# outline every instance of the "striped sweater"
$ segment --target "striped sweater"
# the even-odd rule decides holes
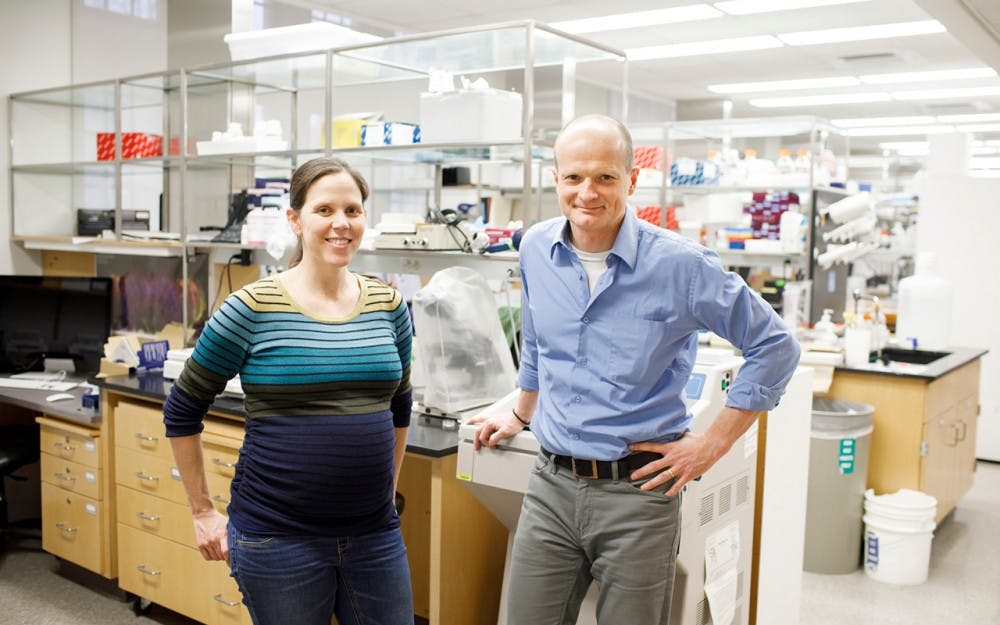
[[[320,319],[298,307],[275,277],[260,280],[231,295],[207,323],[192,354],[164,404],[164,421],[168,437],[199,434],[208,406],[237,372],[246,396],[245,438],[231,487],[230,522],[241,531],[268,535],[357,535],[397,525],[392,493],[393,475],[394,428],[409,425],[411,391],[409,380],[412,332],[408,310],[399,293],[383,283],[360,275],[361,295],[354,311],[343,319]]]

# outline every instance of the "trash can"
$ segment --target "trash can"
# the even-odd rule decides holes
[[[830,398],[814,398],[812,409],[804,561],[804,570],[817,573],[838,574],[853,572],[861,567],[863,525],[863,509],[874,407],[866,404]]]

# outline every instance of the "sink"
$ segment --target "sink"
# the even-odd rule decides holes
[[[914,364],[928,364],[946,356],[951,355],[951,352],[931,351],[925,350],[888,347],[882,349],[882,355],[884,360]]]

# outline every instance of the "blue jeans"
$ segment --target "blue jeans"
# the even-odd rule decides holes
[[[255,625],[275,625],[291,623],[298,625],[330,625],[332,615],[336,615],[340,625],[414,625],[411,584],[405,548],[399,528],[352,537],[276,536],[253,535],[238,531],[230,523],[228,539],[231,571],[243,595],[243,600]]]

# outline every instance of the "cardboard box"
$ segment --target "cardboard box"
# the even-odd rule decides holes
[[[378,123],[367,123],[363,125],[361,133],[361,145],[366,146],[391,145],[403,145],[421,143],[421,131],[420,126],[408,123],[394,122],[380,122]]]
[[[138,132],[122,132],[122,159],[142,158],[151,158],[163,156],[163,139],[161,135]],[[115,160],[115,132],[98,132],[97,137],[97,160]]]
[[[468,90],[446,93],[422,93],[420,97],[420,123],[423,141],[438,143],[476,141],[498,141],[517,140],[522,137],[522,98],[521,93],[491,89]]]

